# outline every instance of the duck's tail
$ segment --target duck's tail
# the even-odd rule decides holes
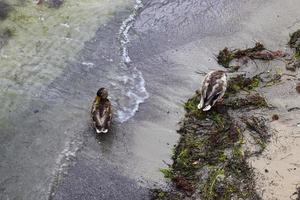
[[[203,111],[207,111],[211,109],[212,106],[211,105],[207,105],[203,110]]]
[[[96,129],[96,131],[98,134],[101,133],[107,133],[108,131],[108,129],[101,128],[103,129]]]

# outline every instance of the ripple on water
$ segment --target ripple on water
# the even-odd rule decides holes
[[[144,102],[149,96],[148,92],[146,91],[145,82],[141,70],[140,72],[137,68],[130,65],[131,61],[128,51],[128,45],[130,41],[129,36],[129,30],[133,27],[137,17],[140,11],[143,7],[143,2],[140,0],[136,0],[133,11],[129,16],[129,17],[124,20],[120,28],[119,33],[119,41],[121,46],[122,64],[122,69],[124,69],[124,73],[123,78],[125,87],[123,101],[123,106],[120,106],[118,112],[118,120],[121,122],[127,121],[129,119],[135,114],[139,107],[139,104]]]

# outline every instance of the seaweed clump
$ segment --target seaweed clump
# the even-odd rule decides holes
[[[266,125],[266,121],[264,118],[260,117],[251,116],[250,118],[245,118],[243,119],[249,130],[251,131],[253,139],[255,140],[256,144],[260,145],[260,149],[257,153],[256,151],[255,154],[260,154],[266,147],[266,145],[269,141],[271,137],[272,136],[268,133],[268,129]]]
[[[290,199],[300,200],[300,186],[297,186],[296,191],[297,192],[295,192],[291,195]]]
[[[165,200],[176,199],[203,199],[208,200],[223,199],[225,200],[234,199],[256,200],[260,198],[255,189],[255,182],[253,169],[248,165],[247,160],[252,154],[245,150],[245,144],[246,142],[244,134],[245,130],[251,131],[251,136],[256,146],[263,150],[270,137],[265,121],[261,118],[245,115],[244,120],[240,120],[240,117],[232,115],[230,111],[234,109],[241,109],[250,108],[254,109],[262,107],[266,107],[266,102],[263,97],[256,93],[252,94],[243,98],[239,97],[233,98],[240,94],[241,90],[253,90],[260,85],[260,77],[256,76],[249,78],[242,76],[238,76],[229,80],[228,85],[228,89],[224,98],[225,106],[215,105],[212,110],[208,112],[204,112],[197,109],[197,105],[199,101],[198,93],[185,103],[186,114],[183,120],[180,124],[181,126],[178,132],[181,136],[178,144],[174,150],[173,163],[168,169],[161,169],[166,178],[170,180],[173,187],[167,191],[157,190],[153,190],[153,199]]]
[[[300,29],[299,29],[290,36],[290,39],[288,43],[291,48],[294,49],[295,49],[296,57],[299,57],[300,55]]]
[[[290,35],[290,39],[288,43],[288,44],[290,47],[290,48],[294,49],[295,52],[293,57],[290,62],[286,65],[286,69],[295,72],[296,70],[296,69],[300,68],[300,29]]]
[[[219,64],[226,68],[230,68],[234,71],[238,70],[240,68],[236,66],[230,66],[231,62],[236,59],[247,58],[254,60],[254,59],[267,60],[272,60],[276,58],[283,57],[286,55],[284,52],[277,50],[279,51],[273,51],[267,50],[263,44],[258,42],[257,42],[254,47],[241,50],[242,49],[236,49],[230,50],[226,47],[222,50],[221,50],[217,56],[217,60],[218,64]]]
[[[225,97],[231,96],[236,94],[242,90],[246,91],[250,91],[256,89],[260,84],[262,80],[261,79],[258,75],[251,78],[247,78],[243,75],[238,75],[238,76],[231,78],[228,82],[227,91],[226,89]]]
[[[255,94],[250,94],[248,95],[244,98],[235,98],[231,100],[227,103],[225,103],[225,105],[233,109],[248,108],[248,107],[257,108],[267,107],[268,105],[264,97],[257,93],[253,93]]]

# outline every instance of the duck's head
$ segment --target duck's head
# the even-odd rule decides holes
[[[102,99],[106,99],[108,96],[108,92],[106,88],[100,88],[97,92],[97,96],[101,98]]]

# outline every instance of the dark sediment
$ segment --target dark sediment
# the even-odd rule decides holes
[[[7,28],[3,28],[5,29],[0,29],[0,49],[5,45],[6,45],[9,39],[14,36],[15,32],[15,30],[13,29]]]
[[[58,8],[61,6],[63,6],[61,5],[65,2],[62,0],[50,0],[46,2],[48,3],[47,4],[49,7]]]
[[[300,54],[300,30],[297,30],[297,31],[293,33],[290,35],[290,39],[288,43],[289,47],[293,49],[295,53],[293,57],[289,63],[287,64],[286,69],[294,72],[298,69],[300,68],[300,58],[299,60]]]
[[[15,30],[7,27],[2,27],[4,26],[0,27],[0,49],[5,45],[6,45],[9,39],[10,38],[15,34]],[[12,10],[12,8],[7,2],[0,0],[0,20],[5,20],[9,15],[9,14]]]
[[[8,16],[9,12],[11,11],[11,6],[7,3],[6,2],[1,0],[0,3],[0,20],[5,20]]]
[[[39,0],[37,4],[41,5],[44,4],[50,8],[58,8],[62,6],[64,2],[64,0]]]
[[[291,48],[295,49],[295,55],[299,57],[300,55],[300,30],[297,30],[297,31],[293,33],[290,37],[290,39],[289,43],[288,43]]]

